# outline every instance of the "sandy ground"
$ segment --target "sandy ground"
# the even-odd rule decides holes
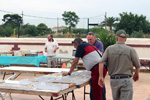
[[[134,91],[133,100],[150,100],[150,71],[149,73],[147,72],[140,72],[140,80],[136,82],[133,82]],[[42,100],[36,95],[32,95],[16,94],[12,94],[13,100]],[[108,75],[107,75],[105,80],[106,92],[107,100],[112,100],[112,96],[111,91],[109,80],[110,80]],[[77,89],[74,91],[75,93],[76,100],[83,100],[83,88],[79,88],[81,89]],[[21,76],[20,76],[15,80],[19,80],[27,78],[32,78],[37,77],[42,75],[26,74],[21,74]],[[50,100],[50,97],[43,96],[44,100]],[[71,98],[71,94],[69,94],[67,98],[67,100],[72,100]],[[86,88],[86,92],[89,92],[90,88],[89,90],[89,85],[87,85]],[[5,100],[10,100],[10,99],[7,93]],[[87,93],[86,98],[85,100],[90,100],[89,96]],[[1,79],[2,77],[2,73],[0,77]],[[60,100],[62,100],[61,98]]]

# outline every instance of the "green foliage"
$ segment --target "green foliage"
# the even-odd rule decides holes
[[[96,28],[92,28],[91,27],[90,32],[96,33],[94,34],[99,34],[99,32],[104,31],[106,30],[104,28],[94,27]]]
[[[112,34],[112,27],[114,27],[116,25],[115,22],[116,21],[119,19],[112,17],[108,17],[106,21],[106,25],[109,26],[110,29],[109,29]],[[101,23],[103,27],[104,25],[105,27],[105,21],[104,21]]]
[[[6,25],[11,25],[13,29],[14,28],[20,26],[20,25],[22,21],[22,17],[17,14],[5,14],[3,17],[2,21],[6,22],[3,24]]]
[[[127,33],[127,34],[131,35],[132,32],[137,31],[138,33],[139,30],[143,30],[144,33],[149,33],[150,31],[150,23],[146,20],[146,16],[140,15],[139,17],[136,13],[135,15],[130,12],[129,14],[126,12],[124,12],[120,14],[120,18],[119,22],[116,26],[116,31],[120,29],[124,29]]]
[[[102,42],[104,47],[104,52],[107,47],[116,43],[116,39],[114,34],[112,34],[108,31],[103,29],[97,34],[96,35],[97,39]]]
[[[37,26],[26,24],[24,30],[24,35],[31,36],[37,36],[38,35],[38,31],[36,27]]]
[[[12,25],[6,25],[8,26],[2,25],[1,28],[0,32],[0,36],[3,37],[7,36],[7,37],[11,36],[12,32],[13,34],[13,30],[11,26]]]
[[[73,29],[73,31],[74,33],[85,34],[87,33],[87,29],[79,28],[75,28],[77,29]]]
[[[143,38],[143,33],[144,35],[143,31],[139,30],[141,31],[136,32],[138,31],[134,31],[131,35],[132,38]]]
[[[37,26],[38,34],[38,35],[42,35],[50,33],[48,32],[52,30],[49,30],[47,26],[43,23],[41,23]]]
[[[66,11],[61,15],[63,16],[63,20],[64,20],[66,25],[69,25],[69,31],[71,34],[71,29],[74,28],[79,21],[79,17],[77,16],[75,12],[68,11],[67,13]]]

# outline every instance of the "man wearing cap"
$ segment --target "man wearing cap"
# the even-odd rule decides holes
[[[103,64],[106,64],[108,68],[108,73],[110,76],[110,81],[112,92],[113,100],[132,100],[133,96],[133,92],[132,79],[131,80],[132,74],[133,76],[133,80],[136,81],[140,78],[139,77],[140,65],[138,56],[135,50],[131,47],[126,45],[125,42],[127,38],[126,37],[126,33],[124,30],[120,30],[116,32],[116,44],[110,46],[106,49],[100,62],[100,70],[99,69],[100,74],[98,84],[102,87],[103,87],[104,81],[103,76],[103,72],[101,69],[103,69]],[[136,69],[134,75],[133,75],[133,67],[134,65]]]
[[[95,34],[93,32],[89,32],[87,35],[87,39],[89,44],[93,45],[97,48],[98,48],[102,56],[103,52],[103,43],[102,42],[97,40]],[[103,88],[102,93],[103,100],[106,100],[106,89],[104,84]],[[94,100],[92,94],[90,94],[90,96],[91,100]],[[92,88],[90,88],[90,91],[93,91],[92,90]],[[92,86],[92,84],[89,85]],[[91,92],[89,92],[91,93],[93,92]]]
[[[63,75],[70,75],[73,71],[76,66],[77,66],[79,59],[80,58],[82,59],[85,66],[88,71],[91,71],[92,88],[92,91],[93,89],[92,93],[94,100],[102,100],[102,88],[98,85],[99,73],[99,63],[101,59],[101,58],[99,54],[100,52],[95,46],[91,45],[88,43],[82,42],[84,41],[80,38],[77,38],[72,42],[75,48],[77,49],[76,52],[74,61],[73,61],[69,72],[67,73],[63,73]],[[104,68],[102,69],[104,73],[102,74],[104,74],[103,77],[105,77],[106,73],[106,69]]]

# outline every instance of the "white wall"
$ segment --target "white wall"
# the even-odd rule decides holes
[[[5,42],[14,43],[45,43],[47,40],[47,38],[0,38],[0,43]],[[134,38],[128,38],[126,42],[126,44],[139,45],[150,45],[150,39],[138,38],[140,39]],[[150,47],[134,47],[138,54],[140,58],[150,58],[150,52],[149,54],[150,48]],[[58,55],[72,55],[72,50],[73,52],[74,48],[73,46],[60,46],[59,50],[57,52]],[[26,49],[27,51],[27,49],[32,50],[40,50],[44,51],[44,45],[19,45],[19,48],[22,50]],[[72,38],[55,38],[55,40],[59,43],[71,43],[71,41],[75,40]],[[0,51],[10,51],[12,49],[13,45],[2,45],[0,44]],[[85,37],[83,40],[86,41]]]

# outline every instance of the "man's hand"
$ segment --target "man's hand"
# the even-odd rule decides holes
[[[56,48],[54,51],[55,54],[56,50]]]
[[[45,52],[47,52],[47,48],[45,48]]]
[[[63,71],[62,76],[66,76],[69,75],[68,72],[64,72]]]
[[[140,68],[136,68],[135,74],[133,76],[133,80],[136,81],[139,79],[139,74]]]
[[[59,47],[58,47],[54,50],[54,54],[57,50],[58,48],[59,50]]]
[[[136,81],[139,79],[139,74],[137,73],[136,72],[133,76],[133,80]]]
[[[99,79],[98,83],[100,87],[103,87],[104,83],[104,78],[103,77],[99,77]]]

